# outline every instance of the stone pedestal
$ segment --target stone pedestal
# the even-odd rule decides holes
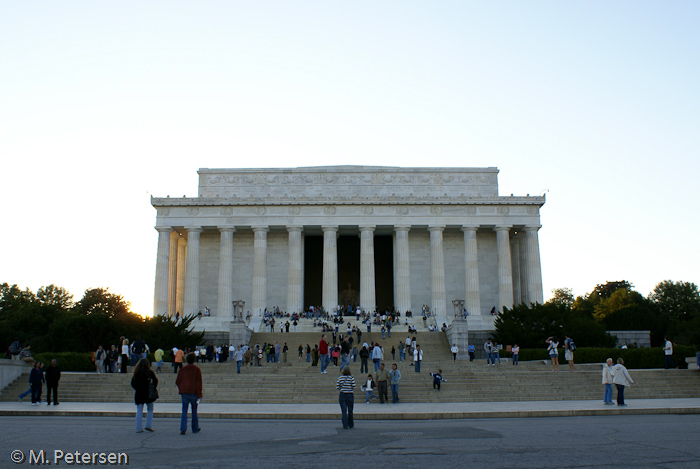
[[[450,349],[454,343],[456,344],[459,350],[457,357],[458,360],[469,360],[468,349],[469,342],[468,339],[468,334],[469,328],[466,320],[462,319],[454,319],[451,324],[447,329],[446,334]]]
[[[237,348],[242,344],[248,344],[252,335],[253,331],[242,321],[233,321],[230,323],[229,336],[229,344],[233,344]]]

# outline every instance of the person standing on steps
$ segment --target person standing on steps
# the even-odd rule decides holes
[[[361,366],[360,373],[368,373],[368,360],[370,356],[370,354],[366,346],[363,346],[362,350],[359,353],[360,358],[361,362]]]
[[[574,341],[570,338],[569,334],[566,334],[564,343],[565,355],[565,359],[567,360],[569,367],[569,371],[575,371],[574,362],[574,351],[576,348]]]
[[[389,383],[391,388],[392,396],[392,403],[398,403],[399,399],[398,392],[399,382],[401,378],[401,374],[397,367],[395,362],[392,366],[392,370],[389,371]]]
[[[669,337],[665,337],[664,353],[665,363],[665,369],[674,368],[678,368],[678,366],[675,362],[672,357],[673,353],[673,345]]]
[[[513,361],[512,364],[514,365],[518,365],[519,351],[519,347],[516,343],[511,349],[511,353]]]
[[[382,404],[388,401],[388,390],[389,372],[385,368],[385,364],[381,362],[379,371],[376,373],[376,377],[380,404]]]
[[[375,343],[375,344],[372,350],[371,354],[374,365],[374,369],[375,373],[379,371],[380,363],[383,357],[382,356],[382,350],[378,343]]]
[[[486,353],[487,359],[487,366],[491,366],[492,362],[495,367],[495,362],[493,359],[493,353],[492,349],[493,347],[491,339],[489,338],[484,344],[484,349]]]
[[[450,350],[453,356],[453,361],[456,361],[457,354],[459,350],[455,342],[451,348]]]
[[[468,345],[468,349],[469,361],[472,362],[473,362],[475,358],[475,346],[474,344],[470,344]]]
[[[188,409],[191,405],[192,411],[192,433],[198,433],[201,429],[199,426],[198,419],[197,408],[203,396],[202,391],[202,379],[201,370],[194,364],[195,360],[194,354],[190,353],[185,358],[187,365],[180,370],[177,376],[175,384],[178,386],[178,390],[181,397],[182,405],[182,409],[180,425],[180,434],[185,436],[187,428]]]
[[[416,373],[420,372],[420,369],[421,363],[423,359],[423,352],[420,347],[420,346],[416,344],[413,356],[414,356],[414,368]]]
[[[553,369],[552,370],[554,373],[559,371],[558,346],[559,344],[556,337],[551,336],[545,341],[548,346],[547,350],[551,360]]]
[[[355,381],[348,367],[343,368],[341,376],[337,379],[336,387],[339,391],[339,402],[341,409],[343,429],[350,429],[354,427],[353,409],[354,407],[354,395]]]

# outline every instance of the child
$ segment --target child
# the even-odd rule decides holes
[[[441,382],[446,381],[442,376],[442,371],[440,368],[437,373],[430,373],[430,376],[434,377],[433,378],[433,389],[439,391],[441,386]]]
[[[361,390],[366,391],[366,403],[369,404],[369,402],[370,398],[374,399],[373,389],[377,386],[376,385],[373,379],[372,374],[368,374],[368,377],[365,385],[361,386]]]

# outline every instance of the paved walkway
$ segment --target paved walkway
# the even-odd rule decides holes
[[[535,401],[456,403],[415,403],[387,404],[356,402],[354,413],[357,420],[415,420],[444,419],[585,416],[617,415],[622,414],[700,414],[700,398],[688,399],[629,399],[625,408],[603,405],[602,401]],[[199,418],[264,419],[314,419],[322,420],[339,418],[340,410],[337,404],[207,404],[205,400],[199,407]],[[87,416],[134,416],[135,405],[126,403],[88,403],[66,402],[57,407],[45,405],[33,406],[26,400],[22,402],[0,402],[0,416],[36,415]],[[155,403],[156,416],[179,418],[181,410],[180,404],[161,404]]]

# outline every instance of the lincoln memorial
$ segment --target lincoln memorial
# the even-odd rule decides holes
[[[299,313],[314,305],[330,312],[349,304],[369,312],[395,308],[403,318],[407,310],[419,319],[425,304],[438,325],[450,324],[457,314],[452,300],[464,300],[459,314],[465,314],[471,331],[493,330],[493,312],[517,304],[543,301],[538,233],[544,196],[498,196],[498,168],[415,168],[356,166],[331,166],[269,169],[199,169],[198,197],[152,197],[151,202],[157,211],[158,244],[153,314],[188,315],[204,311],[208,313],[202,322],[208,331],[227,331],[234,316],[234,302],[245,303],[245,310],[251,312],[250,329],[259,330],[265,308]]]

